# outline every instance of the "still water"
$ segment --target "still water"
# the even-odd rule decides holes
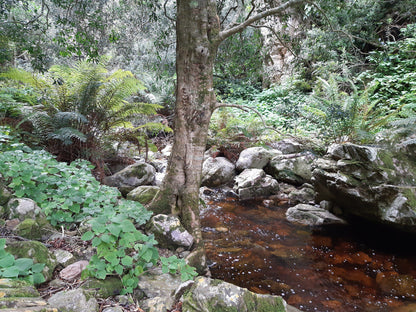
[[[340,226],[312,227],[288,222],[285,217],[287,207],[267,204],[261,201],[249,201],[241,202],[234,198],[223,198],[209,201],[201,214],[203,231],[211,272],[214,278],[218,278],[249,289],[257,293],[281,295],[290,304],[304,311],[345,311],[378,311],[407,312],[416,311],[416,255],[415,240],[406,235],[394,235],[384,230],[367,226]]]

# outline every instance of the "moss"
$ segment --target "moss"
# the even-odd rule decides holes
[[[51,279],[54,270],[56,266],[56,259],[54,255],[41,243],[36,241],[22,241],[18,242],[13,242],[7,245],[6,251],[12,254],[17,258],[29,258],[33,259],[34,263],[44,263],[45,267],[42,273],[47,281]]]
[[[30,239],[37,240],[41,240],[51,235],[54,231],[52,227],[46,219],[39,217],[35,219],[26,219],[19,224],[16,228],[15,231],[17,235]]]
[[[284,312],[286,311],[284,303],[282,298],[277,296],[269,296],[257,295],[253,293],[248,291],[243,296],[243,301],[246,307],[247,307],[247,311],[268,312]]]
[[[32,286],[27,285],[29,286],[25,286],[17,288],[6,288],[0,289],[0,297],[3,298],[7,298],[28,297],[38,297],[40,296],[37,290]]]
[[[27,282],[22,280],[12,279],[11,279],[4,278],[0,279],[0,292],[1,290],[1,289],[10,288],[17,288],[21,287],[32,286]]]
[[[106,298],[121,294],[120,293],[121,289],[124,289],[120,278],[114,277],[108,277],[104,280],[101,280],[90,278],[82,285],[82,288],[89,290],[97,296],[101,298]],[[86,299],[89,300],[89,298]]]
[[[407,202],[411,208],[415,211],[416,211],[416,188],[409,188],[405,189],[403,189],[401,190],[402,194],[409,200]]]

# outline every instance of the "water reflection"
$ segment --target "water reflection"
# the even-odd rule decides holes
[[[392,311],[397,312],[416,311],[416,254],[413,248],[413,241],[405,241],[406,245],[398,247],[398,242],[386,242],[379,231],[373,238],[369,233],[379,230],[366,228],[360,231],[359,227],[337,226],[315,228],[291,223],[286,220],[285,215],[287,207],[267,206],[262,203],[250,201],[240,202],[233,198],[227,198],[221,200],[208,202],[207,208],[202,211],[203,232],[208,256],[211,262],[211,271],[214,277],[245,287],[255,292],[282,295],[288,302],[304,311]],[[389,250],[383,247],[392,246],[396,249]],[[364,240],[364,236],[371,239]]]

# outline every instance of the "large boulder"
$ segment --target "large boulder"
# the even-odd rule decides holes
[[[311,183],[312,175],[312,168],[313,162],[316,157],[311,153],[305,153],[303,154],[293,154],[279,155],[273,158],[265,170],[269,174],[279,181],[289,183],[295,185],[300,185],[304,183]]]
[[[234,164],[230,162],[227,158],[223,157],[218,157],[214,158],[210,157],[204,161],[202,171],[202,179],[201,186],[216,187],[232,182],[235,176],[235,168]]]
[[[151,185],[154,183],[156,170],[153,166],[144,162],[138,162],[134,164],[127,167],[111,176],[105,178],[104,181],[105,184],[110,186],[117,187],[124,196],[135,188],[141,185]]]
[[[280,152],[273,150],[269,150],[262,147],[253,147],[244,150],[241,152],[236,164],[236,169],[240,172],[246,169],[263,169],[267,165],[271,158]]]
[[[344,224],[346,222],[328,211],[322,208],[307,204],[299,204],[295,206],[290,208],[286,212],[286,216],[289,221],[293,222],[297,222],[306,225],[340,224]]]
[[[315,162],[316,168],[313,172],[313,183],[317,194],[316,198],[317,202],[324,200],[333,202],[334,206],[338,207],[345,216],[353,216],[373,222],[393,226],[401,230],[416,233],[416,163],[405,155],[399,154],[380,148],[363,146],[348,143],[344,144],[334,144],[328,148],[328,153],[325,159],[320,159]]]
[[[145,205],[151,202],[156,195],[159,191],[160,187],[156,186],[144,185],[143,186],[139,186],[134,189],[127,194],[126,198],[129,200],[140,202],[141,204]]]
[[[22,221],[27,218],[31,218],[29,219],[35,218],[39,216],[45,217],[40,208],[32,199],[24,198],[16,198],[10,200],[7,205],[8,215],[8,219],[12,219],[16,218]]]
[[[48,240],[51,236],[57,232],[50,224],[46,217],[38,216],[38,217],[31,219],[28,218],[19,223],[13,230],[17,235],[28,239],[44,241]]]
[[[292,139],[283,139],[283,140],[276,142],[272,144],[272,147],[277,150],[284,154],[292,154],[302,152],[305,148],[302,144]]]
[[[51,281],[53,274],[53,272],[57,265],[57,262],[54,254],[47,249],[42,243],[35,241],[17,241],[15,242],[7,243],[5,250],[17,258],[28,258],[33,259],[33,263],[44,263],[45,266],[42,272],[44,276],[46,281]]]
[[[240,199],[246,199],[264,196],[267,196],[278,193],[279,187],[278,182],[270,176],[265,173],[263,169],[245,169],[242,173],[235,178],[234,191],[236,192]]]
[[[159,214],[152,217],[148,224],[148,232],[154,235],[160,246],[164,248],[173,249],[180,247],[190,248],[193,244],[194,240],[192,236],[181,224],[179,219],[175,216],[168,216],[163,214]]]
[[[182,312],[198,312],[202,311],[217,312],[250,312],[254,311],[259,312],[271,312],[300,311],[287,305],[283,298],[279,296],[256,294],[248,290],[223,281],[202,277],[198,277],[191,289],[182,296]]]

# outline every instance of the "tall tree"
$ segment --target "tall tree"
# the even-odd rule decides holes
[[[216,100],[213,85],[213,70],[214,62],[220,43],[230,36],[242,31],[247,27],[268,16],[276,14],[283,14],[289,8],[303,3],[306,0],[291,0],[253,15],[254,6],[248,13],[243,22],[232,25],[222,31],[217,9],[217,0],[177,0],[176,35],[177,39],[176,54],[176,64],[177,80],[174,137],[174,141],[168,165],[166,176],[158,196],[151,204],[151,209],[157,213],[172,213],[180,216],[183,224],[192,234],[195,239],[195,248],[189,259],[191,265],[196,266],[198,270],[202,272],[206,266],[205,252],[202,237],[199,213],[199,191],[203,160],[206,144],[209,124],[211,116],[215,109],[221,106]]]

